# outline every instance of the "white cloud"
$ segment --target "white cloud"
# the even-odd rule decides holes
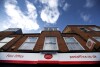
[[[63,10],[66,11],[70,5],[66,2],[63,7]]]
[[[35,6],[31,3],[27,1],[26,1],[28,12],[27,12],[30,19],[36,20],[37,16],[37,12]]]
[[[90,15],[81,13],[82,14],[80,14],[82,19],[86,22],[90,22],[91,20],[90,19]]]
[[[7,14],[9,18],[8,21],[9,19],[9,26],[6,27],[10,27],[13,28],[11,27],[16,28],[17,27],[18,28],[22,28],[24,30],[33,30],[31,29],[35,30],[39,29],[39,26],[36,19],[37,19],[37,13],[36,9],[34,5],[28,1],[26,1],[27,11],[28,9],[27,14],[27,16],[25,15],[24,14],[20,9],[18,5],[17,7],[17,1],[15,0],[6,0],[4,7],[5,5],[5,11]],[[5,26],[6,26],[6,25],[5,24]]]
[[[58,20],[60,13],[58,9],[58,0],[41,0],[39,1],[43,4],[41,5],[44,5],[43,10],[42,8],[40,16],[42,20],[43,22],[44,20],[44,22],[53,24],[56,23],[57,19]]]
[[[45,4],[52,8],[55,7],[59,6],[58,5],[58,0],[38,0],[43,4]]]
[[[86,2],[85,7],[90,8],[94,6],[95,4],[94,0],[86,0]]]
[[[41,16],[42,20],[48,23],[56,23],[56,22],[59,17],[59,12],[57,8],[54,8],[50,9],[49,7],[45,7],[41,12]]]

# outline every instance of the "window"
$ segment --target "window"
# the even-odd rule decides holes
[[[60,30],[56,27],[46,27],[45,26],[44,31],[57,31]]]
[[[21,29],[19,28],[8,28],[8,29],[4,31],[17,31]]]
[[[100,42],[100,37],[92,37],[95,39]]]
[[[58,50],[57,38],[55,37],[45,37],[45,40],[43,50]]]
[[[91,31],[87,29],[82,27],[81,29],[80,27],[81,31],[82,31],[86,32]]]
[[[73,37],[64,37],[64,39],[69,50],[84,50],[84,48],[80,45],[78,41],[75,41],[77,40]]]
[[[17,49],[20,50],[33,50],[34,47],[37,41],[38,37],[28,37],[24,43]]]
[[[100,29],[95,27],[91,27],[92,30],[96,31],[100,31]]]
[[[14,38],[15,37],[7,37],[1,40],[0,41],[0,49],[2,47]]]

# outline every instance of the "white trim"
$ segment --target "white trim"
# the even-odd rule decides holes
[[[77,41],[79,45],[84,49],[82,50],[85,50],[81,44],[76,40],[75,36],[74,38],[76,41],[76,43]]]
[[[1,40],[0,41],[0,42],[4,42],[5,43],[9,42],[16,37],[6,37]],[[6,42],[6,40],[7,40],[7,41]]]
[[[99,37],[95,36],[97,37],[92,37],[99,42],[100,42],[100,37],[98,36]],[[98,39],[99,39],[99,40],[98,41]]]
[[[16,37],[6,37],[1,40],[0,41],[0,49],[2,47],[15,38]]]
[[[84,28],[87,32],[90,31],[90,30],[84,27],[77,27],[82,31],[84,31],[79,28]]]
[[[24,41],[23,44],[18,48],[18,50],[33,50],[36,44],[37,41],[38,40],[38,37],[36,37],[36,41],[35,42],[26,42],[28,38],[30,38],[29,36],[27,39]],[[32,49],[31,49],[27,47],[27,48],[23,48],[23,45],[25,45],[25,43],[28,43],[29,44],[29,43],[32,43],[33,45]],[[33,37],[33,38],[35,38]],[[29,45],[30,46],[30,45]],[[25,47],[25,46],[24,47]]]
[[[83,49],[81,50],[85,50],[81,44],[74,38],[76,37],[71,37],[69,38],[73,38],[76,42],[77,44],[78,42],[78,45]],[[63,37],[64,41],[67,41],[65,39],[66,37]],[[70,50],[67,44],[66,45],[68,48]],[[66,43],[67,42],[65,42],[65,43]],[[68,38],[68,37],[67,37],[67,38]]]
[[[27,39],[23,42],[27,42],[28,39],[32,38],[36,38],[36,41],[34,42],[37,42],[38,37],[27,37]]]
[[[96,31],[100,31],[100,29],[96,27],[91,27],[92,30]]]
[[[57,47],[57,49],[54,49],[54,50],[59,50],[58,46],[57,37],[54,37],[56,39],[56,45],[55,45]],[[43,50],[46,50],[46,49],[44,49],[44,48],[46,44],[46,36],[44,41]],[[50,37],[50,36],[49,36]],[[49,49],[48,49],[49,50]],[[52,49],[53,50],[53,49]]]

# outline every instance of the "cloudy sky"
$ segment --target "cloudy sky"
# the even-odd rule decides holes
[[[0,0],[0,31],[4,30],[8,28],[21,28],[24,34],[25,33],[40,33],[43,28],[46,27],[58,27],[60,30],[61,32],[66,26],[67,25],[76,24],[81,25],[79,24],[90,25],[96,25],[100,26],[100,0]]]

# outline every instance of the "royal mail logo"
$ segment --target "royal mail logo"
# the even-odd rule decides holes
[[[96,43],[92,40],[90,39],[89,38],[86,44],[86,46],[90,49],[92,49]]]
[[[53,57],[52,54],[45,54],[44,57],[46,59],[51,59]]]

